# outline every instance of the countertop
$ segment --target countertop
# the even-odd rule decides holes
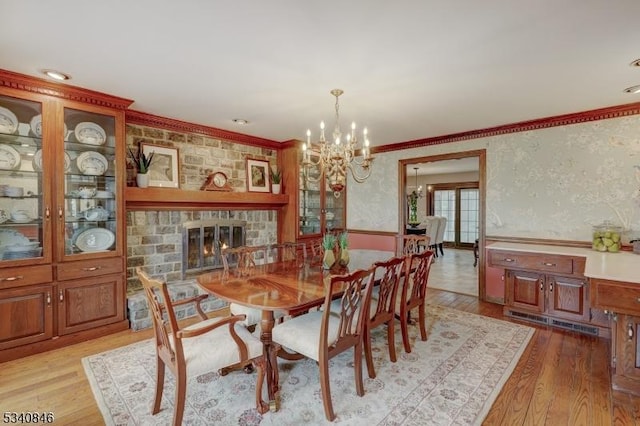
[[[584,275],[589,278],[595,278],[640,284],[640,255],[629,252],[607,253],[598,252],[585,248],[544,245],[538,244],[511,243],[505,242],[497,242],[488,245],[487,248],[494,250],[500,250],[519,251],[537,253],[545,253],[558,255],[579,256],[586,258]]]

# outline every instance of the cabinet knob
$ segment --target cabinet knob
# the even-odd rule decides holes
[[[543,262],[543,265],[549,267],[555,267],[556,265],[555,263],[545,262]]]
[[[633,325],[632,323],[628,323],[627,327],[628,339],[631,340],[632,340],[634,336],[634,332]]]
[[[515,260],[511,258],[506,258],[502,260],[505,262],[514,262]]]
[[[50,209],[51,208],[47,207],[45,209],[45,218],[48,219],[50,218]]]
[[[62,302],[64,301],[64,295],[63,290],[59,290],[59,301]]]
[[[83,271],[87,271],[88,272],[100,270],[102,268],[99,266],[95,266],[93,267],[86,267],[82,268]]]
[[[636,300],[636,301],[640,303],[640,298],[639,296]]]

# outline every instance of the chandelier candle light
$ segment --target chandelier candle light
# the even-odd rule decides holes
[[[354,180],[360,184],[371,175],[371,164],[374,159],[371,155],[366,127],[363,131],[363,146],[361,150],[362,160],[356,160],[356,152],[360,149],[357,141],[355,121],[351,126],[351,132],[347,134],[345,140],[343,140],[339,124],[339,96],[343,94],[343,90],[335,89],[330,92],[335,98],[335,125],[332,136],[333,142],[326,141],[324,131],[324,121],[320,125],[320,137],[318,142],[312,146],[311,139],[311,131],[307,129],[307,141],[303,145],[303,154],[302,163],[305,179],[314,182],[318,182],[324,174],[335,197],[339,197],[341,192],[345,189],[347,170],[349,170]],[[318,170],[317,178],[310,176],[310,170]],[[313,158],[311,152],[314,145],[319,146],[319,152],[313,152]]]

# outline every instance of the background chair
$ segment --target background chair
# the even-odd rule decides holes
[[[441,256],[444,255],[443,250],[443,244],[444,236],[447,224],[447,217],[438,217],[439,223],[438,228],[437,235],[435,240],[433,240],[436,256],[437,258],[437,249],[439,248]]]
[[[429,248],[433,249],[436,245],[436,242],[439,230],[440,223],[439,219],[435,216],[428,216],[425,218],[426,228],[426,234],[429,238],[430,242],[429,243]],[[437,252],[433,253],[437,256]]]
[[[434,251],[428,250],[420,253],[410,255],[405,263],[405,268],[404,277],[399,305],[399,314],[404,348],[407,353],[411,353],[411,348],[408,333],[408,326],[411,310],[418,308],[418,321],[423,342],[427,340],[425,310],[427,285],[429,272],[434,256]]]
[[[368,372],[370,378],[376,378],[373,360],[371,345],[371,330],[383,324],[387,324],[387,334],[390,362],[397,362],[395,347],[394,326],[397,295],[399,285],[405,264],[405,256],[402,257],[396,257],[386,261],[374,263],[375,272],[374,277],[382,275],[377,284],[372,291],[369,313],[365,325],[365,329],[363,341]]]
[[[142,283],[152,314],[155,337],[157,368],[155,396],[152,407],[152,414],[157,414],[160,409],[164,385],[165,368],[169,368],[175,378],[175,391],[173,425],[181,425],[186,397],[187,378],[226,368],[238,369],[251,364],[258,369],[258,373],[255,398],[258,411],[264,414],[268,409],[268,405],[262,401],[261,395],[264,376],[263,346],[260,340],[253,337],[246,328],[238,323],[245,318],[238,316],[208,318],[198,304],[208,296],[202,295],[172,303],[166,283],[151,278],[137,266],[136,272]],[[180,329],[173,308],[187,303],[196,303],[196,309],[202,321],[193,325]]]
[[[430,238],[426,235],[420,235],[411,234],[407,235],[403,235],[402,251],[402,255],[406,256],[412,254],[417,253],[428,248],[430,243]]]
[[[320,370],[320,380],[325,416],[330,422],[335,419],[330,391],[329,370],[329,359],[353,347],[354,355],[354,367],[357,395],[364,396],[364,388],[362,374],[362,348],[364,328],[368,313],[372,288],[374,267],[368,270],[359,270],[347,275],[333,276],[328,286],[322,311],[309,312],[290,319],[275,327],[272,332],[272,340],[286,349],[294,351],[317,362]],[[340,309],[337,313],[331,309],[332,300],[340,295]]]

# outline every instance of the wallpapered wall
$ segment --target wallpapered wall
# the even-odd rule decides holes
[[[378,154],[375,160],[371,177],[361,185],[349,180],[347,204],[348,229],[399,232],[398,195],[400,191],[398,179],[398,160],[455,152],[487,149],[485,235],[567,240],[590,241],[592,226],[608,220],[626,228],[624,243],[640,235],[640,116],[637,115],[470,140]]]

